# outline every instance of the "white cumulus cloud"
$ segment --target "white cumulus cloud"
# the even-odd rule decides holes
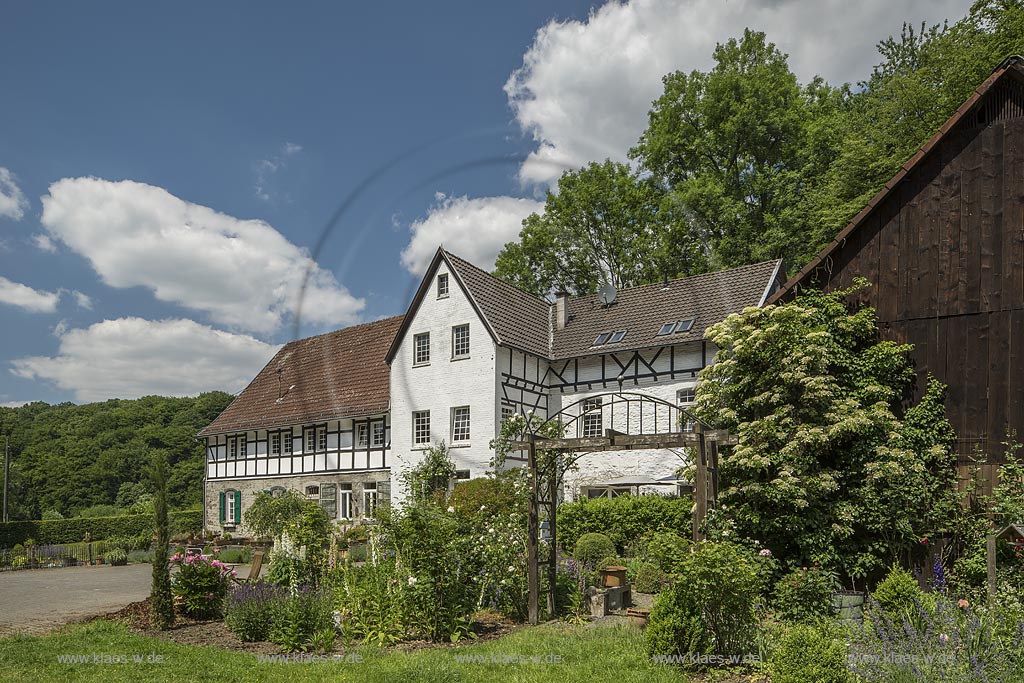
[[[429,209],[427,215],[410,226],[411,240],[401,254],[402,265],[412,274],[421,275],[426,269],[437,248],[442,245],[448,250],[470,261],[479,267],[488,270],[493,268],[496,257],[505,243],[517,240],[523,219],[533,212],[541,212],[545,204],[533,200],[503,196],[478,198],[448,197],[439,193],[436,204]]]
[[[14,220],[20,220],[29,205],[27,200],[17,183],[13,174],[10,170],[4,167],[0,167],[0,217],[5,216]]]
[[[26,357],[12,361],[11,372],[20,377],[53,382],[60,389],[73,392],[76,400],[86,402],[117,398],[135,398],[146,395],[188,396],[211,390],[240,391],[279,348],[248,336],[220,331],[187,319],[153,321],[130,317],[98,322],[86,328],[59,331],[59,350],[55,356]]]
[[[819,74],[834,84],[863,80],[878,60],[875,44],[889,35],[898,34],[904,21],[939,23],[948,17],[952,22],[967,13],[970,3],[966,0],[937,0],[927,3],[916,0],[731,0],[633,0],[609,2],[590,14],[586,20],[552,21],[538,30],[520,68],[513,72],[504,87],[520,128],[534,139],[538,147],[522,165],[518,176],[523,184],[553,184],[564,170],[609,157],[622,162],[646,126],[649,106],[662,92],[661,78],[668,72],[710,68],[715,44],[741,35],[745,27],[762,31],[788,55],[790,66],[803,82]]]
[[[31,312],[50,313],[55,311],[60,298],[60,292],[50,292],[38,290],[21,283],[14,282],[0,275],[0,303],[16,306]]]
[[[150,289],[158,299],[207,313],[211,320],[233,328],[262,333],[274,332],[294,312],[304,274],[309,273],[302,308],[302,321],[318,324],[342,325],[354,322],[366,303],[348,292],[329,271],[318,267],[306,250],[291,243],[265,221],[236,218],[178,198],[161,188],[128,180],[116,182],[88,177],[62,179],[52,184],[43,199],[42,223],[49,235],[85,257],[106,284],[120,288],[139,286]]]

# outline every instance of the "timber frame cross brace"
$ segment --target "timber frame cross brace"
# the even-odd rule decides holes
[[[641,394],[626,394],[620,392],[600,396],[612,399],[605,407],[624,406],[628,414],[631,404],[648,402],[668,413],[668,422],[671,431],[658,433],[642,433],[646,427],[651,430],[650,415],[647,423],[640,417],[638,428],[641,433],[628,434],[611,429],[605,430],[605,436],[587,436],[576,438],[545,438],[536,435],[537,429],[510,444],[511,450],[525,450],[528,454],[527,459],[529,490],[527,558],[529,598],[528,603],[528,620],[531,625],[539,624],[541,551],[540,536],[540,508],[545,506],[548,525],[547,552],[543,562],[547,574],[546,601],[548,614],[556,614],[557,536],[556,517],[560,482],[559,461],[569,456],[574,461],[589,453],[608,451],[694,447],[696,471],[693,493],[695,502],[692,529],[694,542],[704,539],[701,528],[709,510],[716,506],[718,491],[718,446],[735,445],[736,439],[725,431],[711,429],[682,408],[661,399]],[[561,419],[568,409],[599,397],[589,397],[569,406],[547,420],[544,424]],[[692,431],[682,431],[683,420],[692,422]],[[549,455],[542,466],[537,451],[543,451]],[[581,412],[562,426],[568,426],[579,420]],[[657,432],[658,420],[656,411],[652,428]]]

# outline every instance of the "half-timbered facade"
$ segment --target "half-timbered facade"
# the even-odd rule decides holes
[[[859,294],[860,300],[876,308],[882,337],[915,345],[912,353],[918,373],[915,399],[921,397],[929,373],[948,385],[947,414],[955,430],[962,478],[979,455],[988,458],[982,469],[991,486],[1009,433],[1024,434],[1024,153],[1024,60],[1016,56],[1004,62],[838,235],[768,302],[783,301],[805,287],[846,288],[861,276],[873,285]]]
[[[296,489],[319,501],[336,521],[363,519],[380,501],[400,502],[405,492],[391,481],[420,461],[428,447],[445,441],[462,480],[482,476],[489,469],[493,453],[490,445],[508,415],[533,413],[544,418],[585,397],[586,414],[574,424],[575,436],[603,435],[605,429],[629,430],[628,420],[658,421],[666,416],[617,414],[600,396],[618,390],[642,392],[682,406],[692,404],[698,372],[713,360],[715,348],[703,338],[705,328],[746,307],[761,305],[782,283],[780,261],[622,290],[610,304],[594,296],[557,296],[554,303],[526,293],[440,248],[430,265],[405,315],[287,344],[214,423],[199,433],[207,444],[206,526],[244,534],[242,514],[259,491]],[[593,491],[612,493],[663,480],[665,492],[674,492],[674,473],[683,463],[680,453],[661,451],[622,451],[591,455],[564,487],[568,497]],[[512,453],[506,464],[514,466],[526,456]]]

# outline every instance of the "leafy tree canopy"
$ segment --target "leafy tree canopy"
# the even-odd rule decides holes
[[[0,435],[10,437],[11,466],[10,519],[38,519],[44,511],[54,511],[68,517],[95,506],[126,508],[139,504],[147,510],[152,502],[144,474],[154,452],[162,452],[167,460],[168,504],[174,508],[194,506],[201,502],[204,448],[194,435],[213,420],[232,400],[231,394],[212,392],[192,398],[145,397],[134,400],[114,400],[86,405],[33,403],[17,408],[0,408]]]
[[[933,379],[919,404],[901,408],[916,377],[908,353],[911,347],[878,340],[874,310],[866,307],[850,311],[844,299],[858,288],[828,294],[810,293],[787,305],[747,309],[710,328],[707,337],[719,347],[717,362],[703,371],[697,394],[698,413],[705,421],[736,434],[739,444],[721,454],[719,523],[740,536],[758,540],[793,567],[816,561],[859,579],[899,559],[904,561],[921,540],[950,527],[957,508],[952,428],[943,412],[944,386]]]

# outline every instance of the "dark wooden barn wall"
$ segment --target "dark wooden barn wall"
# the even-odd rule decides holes
[[[919,372],[917,395],[922,393],[929,371],[949,386],[947,412],[959,438],[957,449],[963,463],[979,448],[987,453],[990,462],[1001,460],[1007,429],[1014,429],[1024,442],[1024,118],[1006,118],[978,128],[975,118],[963,121],[900,184],[833,255],[817,278],[829,288],[846,287],[859,275],[875,284],[861,298],[876,309],[884,338],[915,344],[913,355]]]

